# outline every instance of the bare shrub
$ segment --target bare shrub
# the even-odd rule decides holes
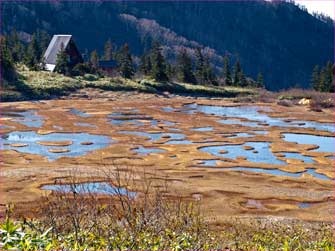
[[[292,101],[286,100],[280,100],[276,103],[281,106],[289,107],[293,106],[293,105]]]
[[[105,166],[99,170],[99,176],[104,177],[98,181],[105,185],[104,195],[91,188],[85,188],[80,184],[83,180],[78,173],[72,174],[65,180],[56,181],[55,185],[67,187],[64,190],[60,189],[45,197],[41,210],[41,220],[46,228],[52,226],[53,237],[62,240],[64,247],[76,245],[81,248],[93,243],[92,238],[102,238],[106,242],[103,250],[140,250],[158,248],[165,251],[183,240],[184,246],[194,249],[201,249],[205,247],[213,246],[207,224],[200,212],[200,204],[169,193],[167,179],[157,178],[156,174],[143,171],[140,175],[130,168],[123,168],[112,166]],[[98,179],[85,177],[91,182]]]

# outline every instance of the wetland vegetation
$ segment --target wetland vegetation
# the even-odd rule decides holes
[[[0,129],[1,177],[0,192],[3,196],[0,206],[0,250],[74,250],[78,251],[109,250],[184,250],[278,251],[334,250],[334,161],[334,64],[327,60],[329,46],[322,43],[324,49],[315,54],[310,48],[318,44],[307,33],[309,53],[295,50],[291,41],[287,45],[282,39],[252,38],[254,42],[262,46],[250,46],[239,38],[229,52],[226,48],[212,49],[218,37],[208,44],[189,40],[155,21],[119,12],[115,22],[122,31],[126,23],[127,40],[114,44],[108,38],[102,51],[95,40],[95,46],[79,52],[73,40],[83,35],[54,35],[53,40],[68,38],[70,42],[65,45],[63,40],[52,64],[46,59],[50,27],[58,27],[42,20],[38,20],[46,30],[37,29],[30,33],[13,29],[0,35],[0,43],[2,80]],[[23,12],[25,23],[41,10],[36,4],[26,5],[14,2],[13,6],[5,3],[5,9],[11,12],[20,25]],[[102,0],[101,5],[93,3],[71,4],[79,9],[75,16],[88,6],[87,18],[100,14],[98,10],[106,8],[113,12],[129,9],[125,1],[118,11]],[[324,41],[332,22],[323,16],[310,16],[310,29],[317,30],[318,41]],[[276,16],[294,4],[256,1],[254,6],[266,4],[272,16]],[[306,64],[303,58],[290,58],[284,63],[279,61],[280,57],[291,55],[291,51],[296,51],[292,55],[309,54],[313,59]],[[130,33],[136,26],[141,45],[141,51]],[[269,53],[274,57],[269,60],[263,54],[268,47],[280,55]],[[206,5],[193,4],[201,8],[188,13],[200,13]],[[56,10],[51,12],[57,14],[65,5],[60,1]],[[280,91],[280,87],[302,86],[307,89],[293,88]],[[43,10],[53,10],[53,3],[45,4]],[[231,44],[229,32],[221,36],[228,39],[225,44]],[[255,64],[262,57],[267,66]],[[154,9],[142,13],[154,17]],[[250,54],[259,48],[265,49],[259,54]],[[205,23],[209,32],[213,26],[201,21],[198,25]],[[298,84],[288,83],[289,79],[299,80]],[[312,77],[310,83],[305,82],[309,73]],[[142,9],[134,5],[131,12]],[[188,7],[185,2],[174,5]],[[260,69],[268,69],[263,76]],[[281,47],[277,39],[287,46]],[[279,11],[272,10],[272,3]],[[51,50],[56,43],[50,42]],[[70,13],[63,9],[62,14]],[[318,65],[310,72],[314,64]]]

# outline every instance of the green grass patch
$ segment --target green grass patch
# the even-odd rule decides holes
[[[157,82],[149,79],[137,80],[131,80],[118,77],[101,77],[97,75],[87,74],[83,76],[73,77],[69,77],[56,73],[44,71],[31,71],[22,65],[17,66],[18,78],[15,82],[9,83],[4,83],[2,87],[2,92],[0,97],[2,101],[32,100],[35,99],[49,99],[61,96],[66,96],[73,92],[82,88],[95,88],[110,91],[135,91],[147,93],[159,93],[168,92],[172,94],[201,96],[224,97],[249,96],[253,96],[257,94],[257,90],[248,88],[227,87],[195,85],[185,83],[169,82]]]

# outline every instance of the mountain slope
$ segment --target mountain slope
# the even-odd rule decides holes
[[[333,59],[333,24],[324,22],[310,15],[305,11],[290,3],[284,2],[266,2],[258,0],[253,2],[129,2],[34,2],[26,3],[13,1],[2,4],[3,22],[3,31],[7,32],[13,28],[29,33],[38,28],[46,29],[51,33],[69,33],[73,34],[81,50],[85,48],[92,49],[97,48],[102,52],[103,44],[109,37],[118,45],[128,42],[134,54],[140,55],[153,39],[158,38],[168,49],[168,53],[173,54],[178,47],[186,47],[190,50],[200,45],[206,47],[209,54],[213,55],[215,64],[220,67],[222,63],[221,56],[227,53],[234,59],[239,58],[247,75],[255,77],[259,71],[263,73],[267,87],[273,90],[290,87],[298,84],[303,87],[308,87],[313,66]]]

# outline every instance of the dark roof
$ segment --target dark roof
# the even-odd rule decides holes
[[[110,60],[106,61],[99,61],[99,67],[106,68],[113,68],[117,67],[118,63],[117,65],[117,61],[113,60]]]
[[[45,63],[48,64],[56,64],[57,54],[61,51],[61,47],[63,43],[64,49],[68,46],[68,45],[72,37],[72,35],[54,35],[44,55]]]

